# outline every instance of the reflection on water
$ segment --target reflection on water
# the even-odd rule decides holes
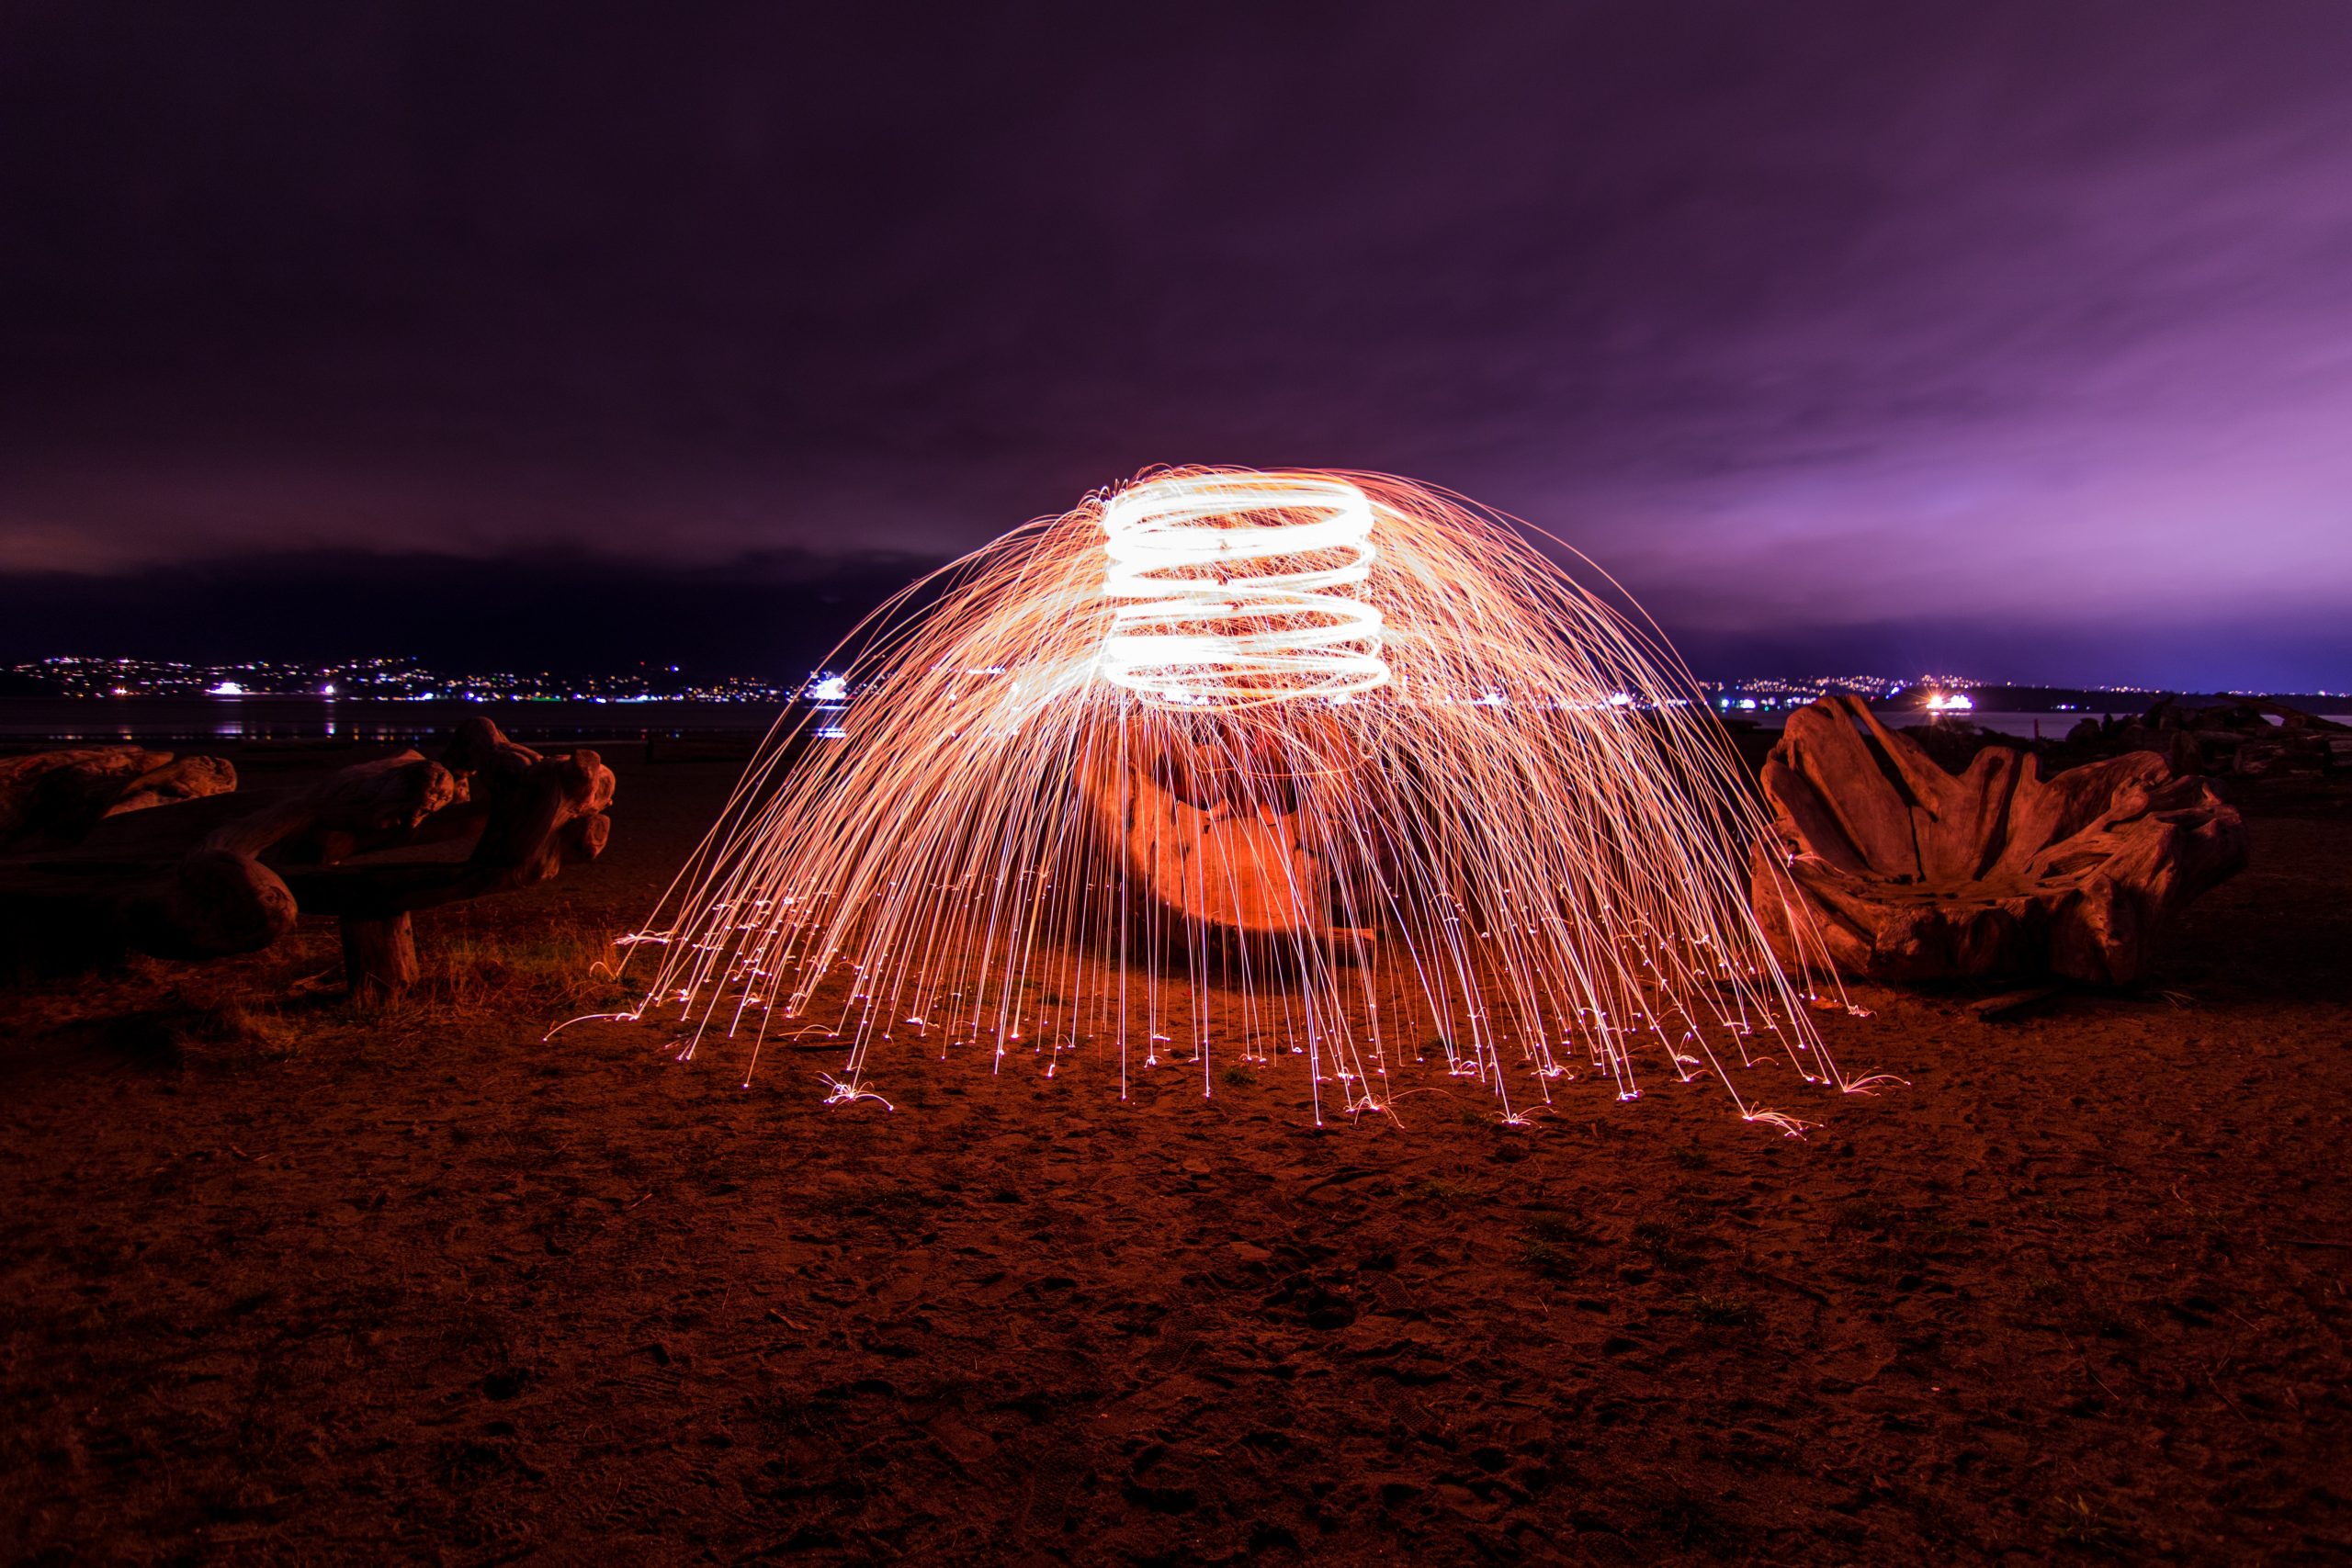
[[[774,727],[781,707],[753,703],[682,702],[605,704],[582,702],[481,703],[456,702],[380,702],[243,696],[233,698],[134,698],[114,699],[0,698],[0,743],[103,744],[221,741],[330,741],[351,744],[408,744],[447,736],[468,716],[485,713],[511,738],[527,743],[760,736]],[[1882,713],[1883,721],[1896,728],[1932,722],[1963,722],[2016,739],[2060,740],[2085,717],[2122,716],[2138,709],[2120,706],[2112,714],[2086,711],[2032,714],[1980,711],[1937,720],[1918,712]],[[838,738],[847,705],[819,703],[812,733],[820,738]],[[1758,713],[1750,716],[1767,729],[1778,729],[1786,718],[1782,713]],[[2326,715],[2339,723],[2352,723],[2352,715]]]
[[[2113,715],[2078,711],[2031,714],[1979,711],[1933,716],[1914,710],[1879,712],[1880,722],[1896,730],[1931,724],[1968,724],[1983,730],[2023,739],[2062,740],[2082,719],[2118,716],[2140,709],[2118,709]],[[1787,715],[1777,714],[1757,716],[1766,728],[1782,728]]]
[[[447,735],[469,716],[487,715],[512,739],[526,742],[760,735],[772,728],[780,707],[758,704],[675,702],[617,704],[577,702],[482,703],[457,702],[382,702],[246,697],[81,699],[0,697],[0,741],[97,744],[222,741],[334,741],[346,743],[410,743]]]
[[[2121,705],[2110,710],[2082,710],[2037,714],[1976,711],[1939,717],[1914,711],[1880,713],[1879,717],[1888,728],[1899,730],[1922,725],[1963,723],[1989,732],[2026,739],[2063,740],[2084,719],[2122,718],[2135,716],[2145,709],[2133,705]],[[1779,729],[1785,724],[1785,714],[1756,715],[1761,728]],[[2316,716],[2339,723],[2352,724],[2352,716],[2335,714]]]

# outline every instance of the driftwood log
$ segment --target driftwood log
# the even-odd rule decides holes
[[[1306,785],[1285,776],[1272,759],[1254,756],[1182,757],[1162,750],[1150,755],[1106,756],[1079,779],[1096,831],[1125,861],[1129,885],[1179,919],[1222,935],[1248,940],[1308,938],[1331,944],[1369,940],[1371,931],[1331,924],[1329,896],[1332,876],[1301,826],[1299,793]],[[1237,775],[1246,768],[1253,773],[1247,784]]]
[[[172,803],[232,792],[239,782],[232,764],[223,758],[183,757],[127,745],[64,750],[0,759],[0,852],[25,846],[59,846],[76,842],[104,818]]]
[[[185,960],[260,951],[284,936],[300,914],[333,916],[341,922],[347,984],[356,1000],[395,998],[418,978],[411,911],[535,885],[599,854],[607,840],[614,776],[593,750],[549,758],[507,740],[487,718],[469,718],[437,761],[413,751],[347,768],[308,788],[277,794],[222,795],[101,819],[69,850],[0,860],[0,938],[20,967],[74,968],[128,951]],[[420,848],[466,845],[462,857],[418,858]]]
[[[2278,774],[2336,775],[2352,771],[2352,727],[2264,698],[2238,697],[2194,705],[2168,696],[2138,716],[2104,720],[2086,716],[2063,740],[2060,754],[2072,760],[2117,755],[2132,751],[2154,751],[2166,757],[2176,773],[2199,773],[2261,776]]]
[[[2242,818],[2199,776],[2177,776],[2164,756],[2140,751],[2041,777],[2039,759],[2007,747],[1987,747],[1957,776],[1937,765],[1915,741],[1888,728],[1857,698],[1831,698],[1793,714],[1764,766],[1763,787],[1775,817],[1770,839],[1758,846],[1750,886],[1753,906],[1776,953],[1792,963],[1815,951],[1801,933],[1812,933],[1845,972],[1901,981],[2046,973],[2104,985],[2130,984],[2144,974],[2162,927],[2179,908],[2245,867],[2247,843]]]

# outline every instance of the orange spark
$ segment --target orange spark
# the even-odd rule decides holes
[[[1480,1088],[1514,1123],[1579,1076],[1600,1076],[1631,1100],[1646,1065],[1723,1081],[1745,1116],[1793,1133],[1803,1124],[1744,1097],[1732,1071],[1776,1056],[1809,1080],[1848,1089],[1803,1007],[1826,979],[1781,971],[1748,908],[1747,852],[1766,827],[1736,757],[1660,635],[1578,585],[1509,519],[1430,488],[1373,473],[1162,469],[1018,529],[899,594],[840,650],[841,739],[800,747],[808,717],[779,728],[638,942],[660,955],[640,1014],[675,1005],[688,1054],[707,1034],[763,1040],[772,1021],[823,1014],[847,1051],[828,1099],[858,1102],[878,1048],[906,1035],[1002,1061],[1025,1049],[1050,1074],[1083,1044],[1116,1060],[1120,1093],[1181,1041],[1210,1094],[1215,1053],[1253,1063],[1302,1055],[1317,1111],[1388,1112],[1424,1061]]]

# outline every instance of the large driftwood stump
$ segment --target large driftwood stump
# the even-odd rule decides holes
[[[347,768],[303,790],[192,800],[102,818],[72,850],[0,863],[0,958],[34,969],[82,968],[125,951],[192,960],[263,950],[283,936],[300,914],[335,916],[342,923],[347,985],[356,1001],[393,1000],[419,977],[410,911],[532,886],[599,854],[607,840],[614,776],[593,750],[549,758],[507,740],[487,718],[469,719],[437,761],[413,751]],[[167,755],[96,761],[104,775],[138,784],[172,763]],[[468,843],[459,857],[419,858],[419,848]],[[19,770],[46,777],[59,768]]]
[[[1987,748],[1958,776],[1936,765],[1915,741],[1884,727],[1858,698],[1827,699],[1792,715],[1764,768],[1763,787],[1775,814],[1771,839],[1758,848],[1750,897],[1774,951],[1792,964],[1813,951],[1802,933],[1815,935],[1842,970],[1878,978],[1914,980],[2046,973],[2101,984],[2130,984],[2144,973],[2160,930],[2176,910],[2245,866],[2247,844],[2242,819],[2201,778],[2176,776],[2164,757],[2141,751],[2041,778],[2039,759],[2007,747]]]
[[[1333,943],[1369,940],[1371,931],[1331,924],[1329,911],[1331,874],[1302,829],[1298,782],[1288,779],[1272,759],[1247,755],[1194,756],[1161,751],[1148,755],[1105,756],[1080,774],[1080,785],[1100,835],[1124,858],[1130,885],[1183,920],[1241,939],[1308,939]],[[1243,769],[1256,770],[1245,784],[1238,775]]]

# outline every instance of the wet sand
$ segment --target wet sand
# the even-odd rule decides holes
[[[377,1020],[298,989],[335,965],[328,927],[254,959],[193,969],[143,962],[123,975],[0,994],[0,1555],[21,1561],[1503,1562],[2340,1562],[2351,1551],[2352,1186],[2352,795],[2304,787],[2249,798],[2254,868],[2190,910],[2155,987],[1987,1025],[1952,994],[1860,990],[1874,1018],[1823,1020],[1843,1063],[1912,1082],[1876,1100],[1777,1089],[1771,1102],[1825,1122],[1802,1143],[1738,1121],[1720,1089],[1668,1083],[1630,1105],[1596,1082],[1526,1129],[1433,1070],[1395,1122],[1311,1124],[1302,1068],[1284,1061],[1237,1084],[1162,1070],[1121,1104],[1109,1063],[1067,1057],[1051,1082],[1032,1064],[876,1056],[875,1079],[899,1107],[820,1105],[826,1054],[771,1052],[750,1089],[728,1051],[672,1064],[650,1027],[584,1024],[541,1046],[546,1024],[598,998],[561,976],[643,914],[732,781],[728,763],[648,763],[622,750],[612,853],[533,894],[418,919],[430,994]]]

